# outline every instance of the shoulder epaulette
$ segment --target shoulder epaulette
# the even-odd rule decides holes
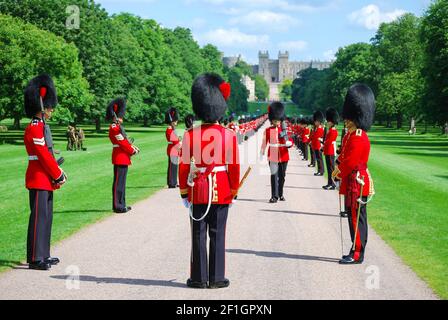
[[[356,132],[356,136],[362,137],[360,136],[362,136],[363,130],[362,129],[358,129]]]

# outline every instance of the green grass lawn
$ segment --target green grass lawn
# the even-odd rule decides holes
[[[112,147],[106,131],[99,134],[95,132],[91,126],[83,127],[87,133],[86,152],[66,152],[65,128],[52,126],[55,140],[55,148],[61,150],[66,160],[63,167],[68,176],[68,183],[60,190],[55,193],[54,222],[52,241],[56,242],[69,236],[85,226],[111,215],[112,207],[111,193],[113,176],[113,167],[111,163],[111,157]],[[0,172],[0,193],[2,197],[0,204],[0,271],[15,265],[26,259],[26,237],[29,215],[28,192],[25,188],[25,173],[27,166],[27,156],[23,143],[23,131],[10,131],[6,133],[0,133],[0,157],[2,161]],[[129,136],[135,138],[135,144],[141,148],[141,154],[133,158],[133,165],[129,171],[127,193],[127,200],[129,204],[142,200],[166,185],[166,175],[167,159],[166,152],[165,127],[144,128],[130,125],[125,127]]]
[[[376,127],[369,134],[372,144],[372,152],[369,165],[375,184],[377,195],[369,206],[369,221],[372,226],[382,237],[413,270],[432,287],[441,298],[448,299],[448,138],[435,134],[409,136],[406,132]]]

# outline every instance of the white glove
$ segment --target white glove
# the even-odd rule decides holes
[[[292,142],[288,140],[285,145],[286,145],[287,148],[289,148],[293,146],[293,143]]]
[[[188,198],[183,198],[182,201],[183,204],[186,209],[189,209],[191,207],[191,203],[189,202]]]
[[[134,150],[134,155],[138,155],[140,153],[140,149],[138,147],[134,146],[132,146]]]
[[[230,209],[234,206],[233,205],[237,203],[237,200],[233,199],[232,203],[229,205],[229,209]]]

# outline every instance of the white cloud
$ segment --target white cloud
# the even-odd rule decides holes
[[[334,61],[336,59],[335,54],[336,56],[336,51],[332,49],[325,51],[323,54],[324,59],[327,61]]]
[[[255,30],[259,30],[280,31],[286,31],[292,26],[296,26],[299,24],[299,20],[292,17],[286,14],[278,13],[271,11],[265,10],[263,11],[252,11],[244,15],[240,16],[230,19],[229,23],[232,25],[241,25],[248,28]]]
[[[268,45],[269,41],[269,36],[265,35],[260,35],[248,34],[241,32],[238,28],[226,29],[222,28],[218,28],[197,36],[197,40],[202,44],[209,43],[213,44],[219,47],[227,48],[231,48],[235,47],[240,48],[255,48],[258,50],[259,47]]]
[[[373,4],[370,4],[357,11],[353,12],[349,15],[349,20],[353,23],[364,27],[370,30],[374,30],[378,29],[381,23],[390,22],[394,21],[401,16],[406,13],[406,11],[398,9],[388,12],[382,12],[378,6]]]
[[[289,41],[285,42],[282,42],[278,44],[279,49],[281,50],[285,50],[293,52],[301,52],[305,51],[308,47],[308,43],[304,41]]]

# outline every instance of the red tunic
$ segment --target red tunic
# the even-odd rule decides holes
[[[268,161],[276,163],[282,163],[290,161],[289,152],[289,146],[286,145],[287,141],[292,142],[292,141],[283,137],[282,139],[280,136],[280,131],[278,127],[271,126],[265,130],[262,147],[262,152],[264,153],[268,144],[269,144],[268,155]]]
[[[304,129],[303,127],[301,138],[302,138],[302,142],[306,144],[310,142],[311,130],[310,128],[306,127]]]
[[[175,128],[174,130],[171,126],[167,128],[166,133],[166,138],[168,142],[167,151],[167,155],[171,157],[178,157],[179,155],[181,146],[180,145],[180,140],[176,133]]]
[[[328,156],[332,156],[336,155],[337,149],[337,144],[338,132],[336,128],[332,126],[328,132],[325,139],[324,148],[324,155]]]
[[[341,180],[341,185],[340,194],[347,195],[349,189],[355,188],[359,190],[357,195],[359,198],[360,188],[359,183],[355,183],[357,174],[359,171],[360,178],[364,178],[365,184],[363,191],[363,196],[370,196],[375,193],[373,181],[368,170],[368,163],[370,152],[370,142],[366,132],[360,129],[351,133],[347,133],[343,146],[341,154],[338,159],[338,167],[340,171],[339,177]]]
[[[44,122],[41,120],[35,119],[26,128],[24,136],[24,141],[29,159],[28,167],[26,173],[26,189],[33,189],[49,191],[53,191],[60,188],[54,184],[54,181],[62,177],[63,172],[59,167],[54,157],[49,151],[44,138]]]
[[[113,145],[112,162],[115,165],[124,166],[128,166],[132,164],[131,160],[131,156],[135,154],[136,152],[135,148],[131,145],[127,138],[122,135],[120,124],[113,123],[110,127],[109,132],[109,136],[110,140]]]
[[[325,132],[323,127],[321,126],[317,127],[312,135],[311,141],[312,149],[315,150],[321,150],[323,145],[323,140]]]
[[[204,124],[185,133],[182,149],[179,167],[179,184],[182,197],[188,195],[189,201],[194,204],[207,204],[206,201],[201,201],[199,195],[201,191],[197,189],[197,183],[193,188],[188,185],[188,180],[191,164],[191,159],[194,158],[196,168],[208,169],[215,168],[211,174],[213,186],[212,190],[212,204],[231,204],[238,193],[240,181],[240,171],[239,152],[237,138],[234,132],[217,124]]]

